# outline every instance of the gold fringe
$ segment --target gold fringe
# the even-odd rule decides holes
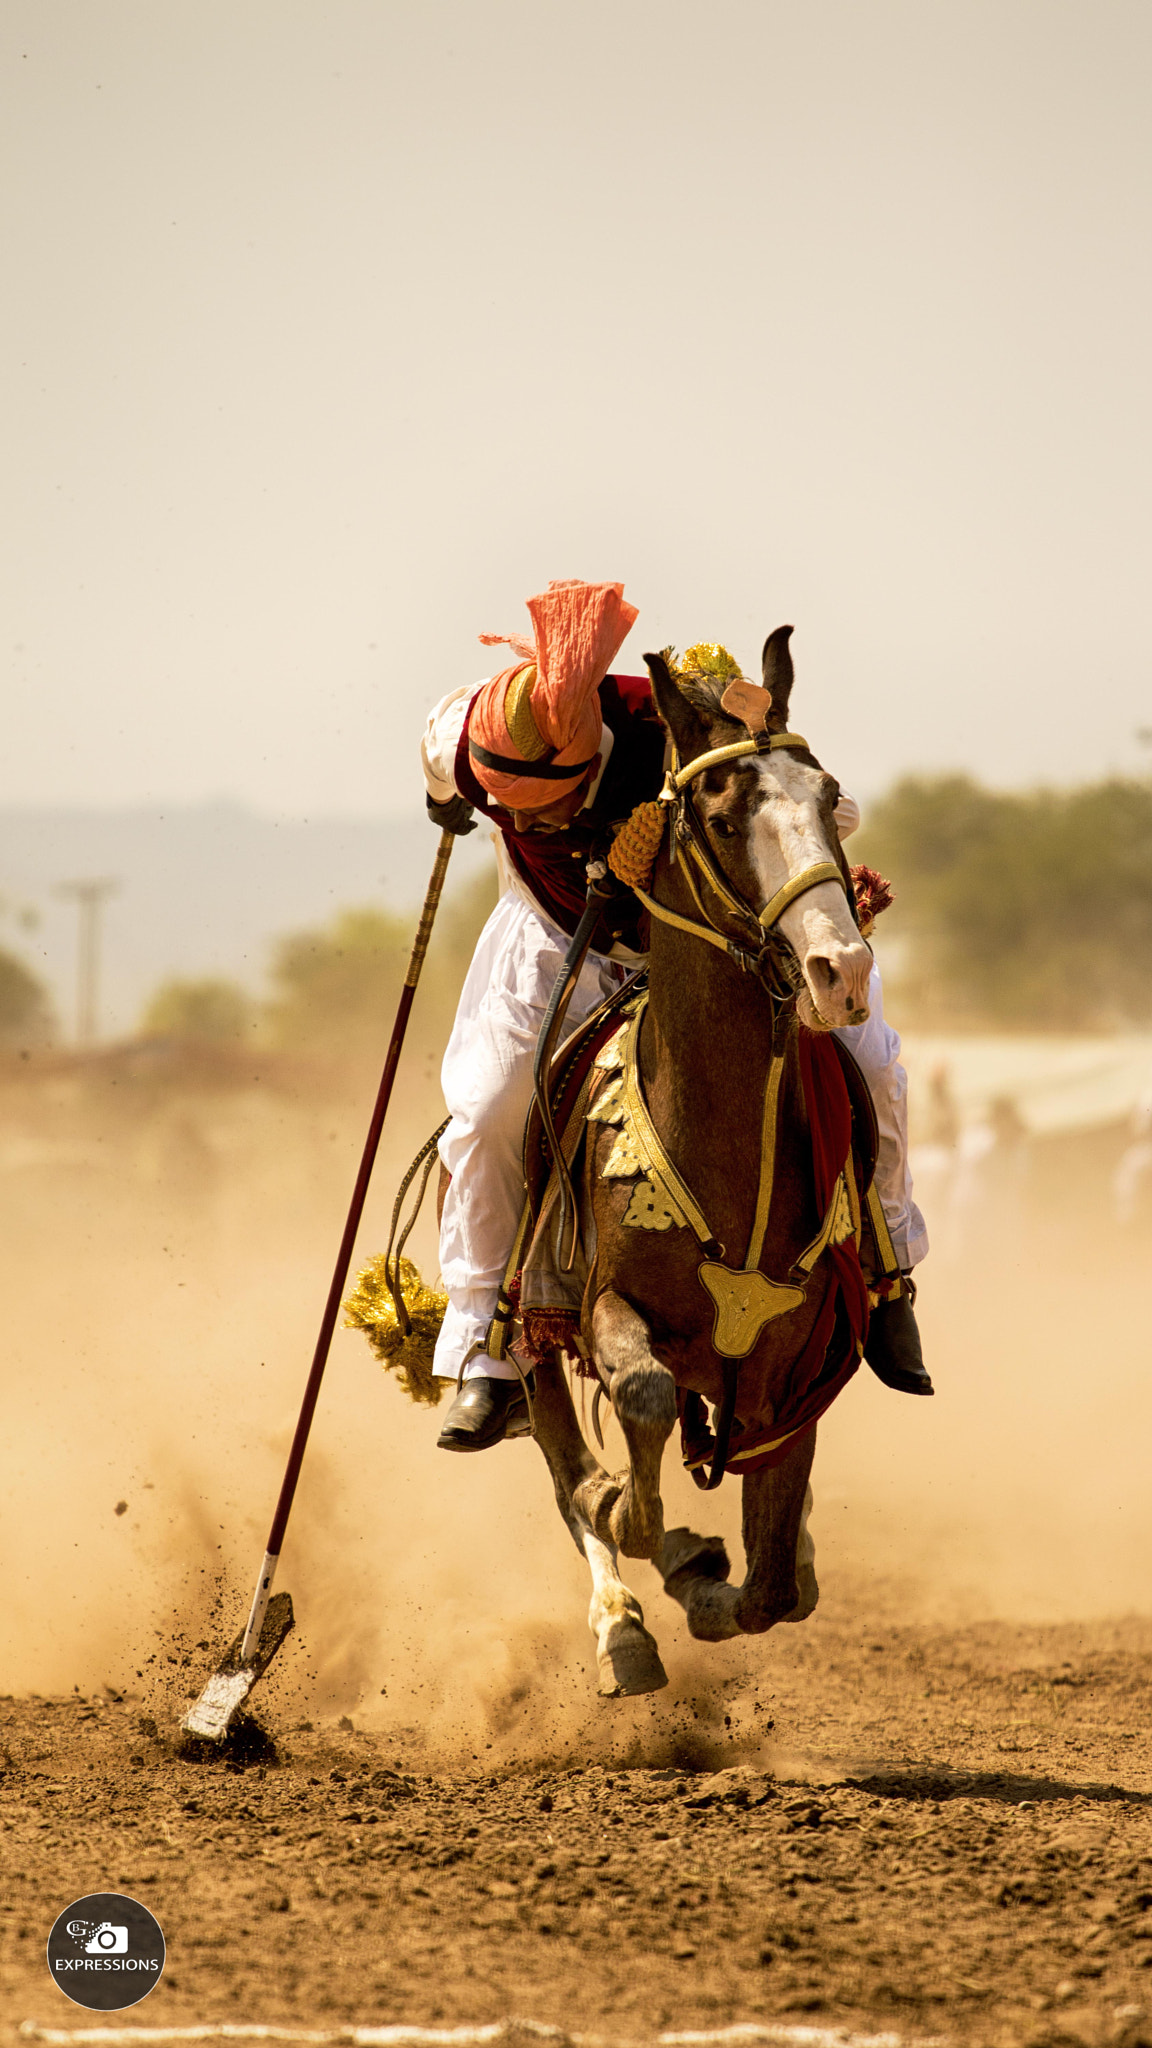
[[[435,1345],[447,1306],[447,1295],[425,1286],[415,1265],[403,1256],[400,1261],[400,1293],[412,1324],[410,1335],[404,1337],[387,1283],[385,1257],[380,1255],[361,1271],[354,1289],[344,1303],[344,1327],[362,1330],[379,1362],[397,1374],[401,1388],[416,1402],[432,1406],[439,1404],[445,1382],[434,1377],[431,1369]]]

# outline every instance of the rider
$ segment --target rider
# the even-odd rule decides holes
[[[512,1362],[488,1356],[484,1347],[523,1203],[522,1136],[532,1090],[533,1054],[547,1002],[586,900],[586,862],[637,804],[655,797],[662,785],[665,738],[646,679],[610,675],[610,666],[638,614],[623,598],[623,586],[571,580],[527,601],[535,637],[480,635],[484,645],[511,645],[518,659],[498,675],[445,696],[431,712],[421,748],[430,817],[456,834],[475,830],[474,810],[494,824],[501,896],[478,941],[444,1059],[441,1080],[451,1119],[438,1147],[449,1176],[440,1229],[441,1272],[448,1303],[435,1354],[434,1373],[461,1383],[437,1441],[445,1450],[479,1451],[501,1440],[523,1404],[522,1382]],[[905,1077],[897,1034],[884,1022],[879,972],[872,967],[867,1023],[839,1031],[866,1075],[881,1137],[875,1182],[899,1266],[906,1275],[928,1252],[927,1233],[913,1195],[907,1163]],[[886,1386],[914,1394],[932,1394],[909,1297],[904,1292],[874,1308],[864,1357]],[[643,963],[641,911],[605,954],[589,954],[572,992],[565,1028],[573,1029]],[[842,840],[859,824],[857,803],[842,792],[835,817]]]

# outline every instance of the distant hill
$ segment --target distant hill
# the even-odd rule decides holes
[[[131,1031],[156,984],[169,976],[227,975],[262,993],[270,942],[282,933],[325,922],[344,906],[365,904],[413,911],[421,899],[435,853],[437,834],[424,817],[275,819],[224,801],[196,806],[114,811],[0,808],[0,948],[16,954],[48,983],[68,1037],[75,1019],[77,908],[53,892],[60,882],[100,876],[115,877],[121,886],[103,908],[99,1010],[101,1037]],[[487,833],[477,832],[456,844],[449,892],[477,874],[492,857]],[[39,920],[32,930],[24,922],[29,912]]]

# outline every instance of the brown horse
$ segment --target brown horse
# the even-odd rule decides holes
[[[617,1553],[653,1560],[696,1637],[716,1640],[804,1618],[817,1603],[804,1511],[815,1442],[815,1420],[856,1367],[868,1309],[859,1266],[860,1185],[840,1146],[820,1186],[822,1092],[841,1070],[828,1032],[866,1019],[870,950],[861,938],[833,816],[838,788],[787,724],[793,671],[784,627],[764,647],[765,727],[756,735],[720,704],[721,682],[675,680],[661,657],[646,657],[676,769],[664,791],[669,821],[644,899],[652,906],[649,995],[599,1062],[606,1086],[584,1149],[579,1195],[584,1241],[593,1247],[581,1336],[627,1442],[628,1470],[608,1475],[585,1443],[559,1358],[538,1368],[534,1428],[551,1471],[562,1516],[593,1571],[592,1626],[604,1694],[650,1692],[666,1682],[655,1643],[616,1567]],[[746,1581],[732,1587],[723,1541],[664,1528],[659,1478],[664,1447],[679,1417],[705,1446],[695,1463],[707,1468],[706,1400],[714,1405],[717,1479],[726,1456],[742,1477]]]

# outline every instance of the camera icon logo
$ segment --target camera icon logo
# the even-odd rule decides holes
[[[85,1954],[104,1954],[127,1953],[128,1945],[128,1931],[126,1926],[106,1921],[98,1925],[85,1946]]]
[[[57,1916],[47,1939],[47,1964],[54,1983],[67,1999],[94,2012],[117,2012],[137,2004],[157,1985],[163,1972],[166,1952],[163,1932],[154,1914],[141,1902],[125,1894],[106,1891],[83,1896]]]

